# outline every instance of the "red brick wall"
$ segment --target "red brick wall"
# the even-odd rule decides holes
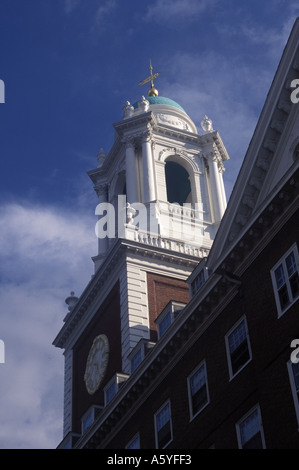
[[[149,312],[150,332],[151,330],[150,338],[153,342],[157,340],[157,329],[154,321],[161,312],[171,300],[186,303],[189,301],[189,291],[188,286],[185,281],[183,281],[160,275],[149,273],[147,273],[148,302],[149,308]]]

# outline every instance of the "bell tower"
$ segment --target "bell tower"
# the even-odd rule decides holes
[[[212,123],[205,115],[199,133],[195,124],[182,107],[174,100],[160,96],[153,82],[159,73],[154,74],[150,63],[150,76],[139,84],[151,83],[148,95],[131,104],[128,100],[123,108],[123,119],[114,124],[115,134],[113,145],[107,155],[102,149],[98,155],[98,167],[88,173],[93,183],[98,199],[95,213],[98,217],[96,232],[98,239],[98,253],[93,257],[95,274],[79,298],[72,301],[62,328],[53,343],[64,350],[65,368],[64,436],[80,438],[90,412],[94,418],[117,392],[117,388],[128,379],[148,351],[152,348],[189,300],[189,291],[185,281],[202,258],[207,257],[226,207],[226,200],[223,182],[224,162],[229,158],[218,131],[213,130]]]
[[[153,68],[150,64],[150,76],[138,84],[151,83],[147,98],[143,97],[132,106],[128,100],[123,108],[123,120],[114,124],[115,142],[107,157],[101,149],[98,168],[88,173],[99,197],[99,214],[102,215],[106,203],[112,204],[118,215],[116,222],[107,217],[103,222],[113,225],[99,235],[99,253],[94,259],[96,269],[100,266],[111,243],[111,229],[118,225],[118,232],[115,236],[148,244],[172,251],[195,255],[200,258],[206,255],[211,246],[221,219],[226,208],[226,199],[222,175],[224,170],[223,162],[229,158],[218,131],[213,131],[212,122],[206,115],[201,123],[202,131],[199,135],[195,124],[180,105],[171,99],[159,96],[152,80],[160,74],[153,74]]]

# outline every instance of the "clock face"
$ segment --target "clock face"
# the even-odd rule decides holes
[[[89,353],[86,365],[85,373],[84,378],[87,390],[89,394],[94,394],[99,387],[101,383],[105,373],[108,361],[109,351],[109,346],[108,339],[105,335],[101,334],[94,339],[92,346]]]

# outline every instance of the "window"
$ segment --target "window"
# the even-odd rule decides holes
[[[159,337],[162,337],[170,326],[172,322],[171,319],[171,311],[169,311],[159,323]]]
[[[105,391],[105,404],[107,405],[112,399],[116,394],[117,389],[116,384],[116,382],[113,382]]]
[[[250,348],[249,339],[245,318],[243,318],[234,326],[226,336],[226,345],[228,360],[230,376],[231,378],[241,370],[251,359],[251,352]]]
[[[128,356],[131,366],[131,373],[133,373],[138,367],[144,359],[145,357],[151,350],[155,345],[155,343],[144,338],[141,338],[139,341],[132,350]]]
[[[190,419],[193,419],[209,402],[208,388],[207,384],[206,373],[206,367],[204,362],[187,378],[188,386],[189,405],[190,413]]]
[[[196,293],[202,286],[205,282],[205,269],[202,269],[198,275],[195,278],[191,284],[191,291],[193,297]]]
[[[113,377],[108,383],[105,387],[104,390],[105,406],[109,405],[108,404],[114,397],[117,393],[119,389],[128,378],[130,376],[126,374],[116,373]]]
[[[92,405],[82,417],[81,422],[81,426],[82,434],[84,434],[91,425],[92,425],[96,418],[98,416],[102,409],[102,406]]]
[[[131,373],[133,373],[137,368],[142,361],[142,349],[140,348],[132,358],[131,361]]]
[[[299,297],[299,272],[298,266],[299,262],[297,246],[293,245],[289,251],[284,256],[274,267],[271,271],[271,275],[275,298],[279,316],[281,316]]]
[[[156,444],[156,448],[161,449],[165,448],[172,440],[172,427],[171,416],[170,401],[165,403],[155,415],[155,426]]]
[[[288,367],[289,376],[291,387],[294,402],[295,410],[298,424],[299,426],[299,362],[293,364],[290,360],[287,365]]]
[[[261,449],[265,448],[265,444],[262,426],[260,412],[259,407],[256,407],[246,415],[240,421],[237,425],[237,430],[238,444],[240,449]]]
[[[126,446],[126,449],[140,449],[140,438],[139,434],[140,433],[136,434]]]
[[[158,329],[158,338],[160,339],[165,333],[171,325],[175,319],[177,315],[181,312],[186,305],[182,303],[174,301],[170,301],[164,309],[160,314],[155,321],[157,325]]]

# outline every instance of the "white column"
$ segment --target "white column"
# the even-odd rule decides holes
[[[134,145],[133,141],[127,140],[125,144],[126,146],[126,186],[127,200],[130,204],[138,202],[137,180],[136,169],[136,161]]]
[[[151,202],[156,200],[155,187],[154,169],[153,164],[153,158],[151,144],[151,136],[150,131],[144,134],[142,142],[142,150],[143,172],[144,202],[145,203]]]
[[[223,170],[219,172],[219,177],[221,189],[222,195],[222,215],[223,215],[225,211],[227,206],[227,202],[225,189],[223,179],[223,175],[224,167]]]
[[[223,193],[220,180],[220,175],[219,173],[217,159],[214,154],[209,160],[210,187],[211,195],[211,201],[213,209],[214,217],[214,222],[219,222],[223,215],[223,205],[222,201],[223,197]]]

